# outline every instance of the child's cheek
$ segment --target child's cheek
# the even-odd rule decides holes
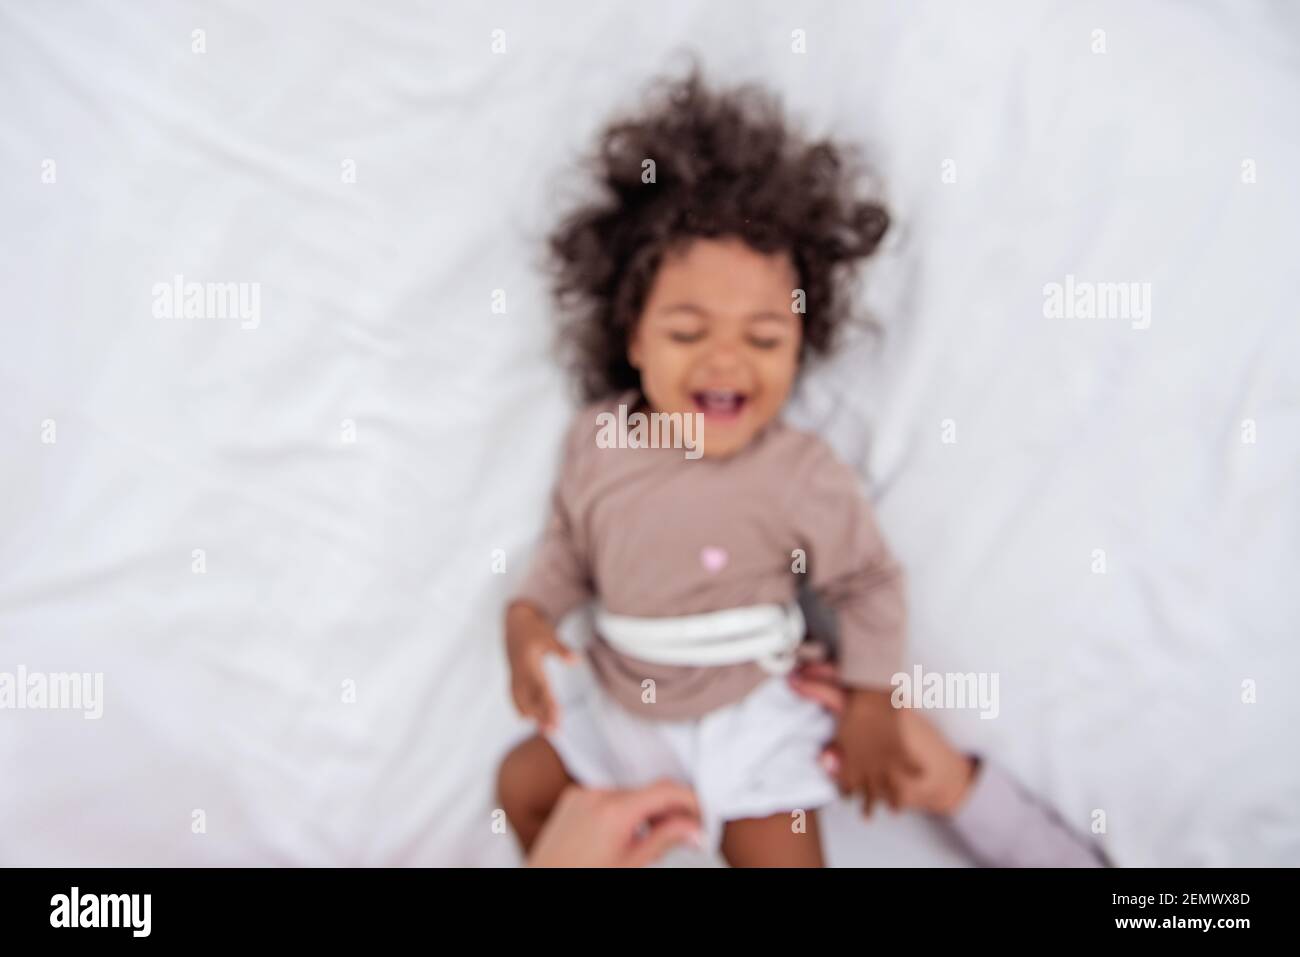
[[[656,350],[648,351],[641,369],[642,389],[652,408],[660,410],[671,411],[681,406],[681,383],[685,371],[684,364],[680,358]]]
[[[765,374],[767,390],[777,410],[784,405],[790,394],[798,371],[798,350],[784,351],[773,357],[771,368]]]

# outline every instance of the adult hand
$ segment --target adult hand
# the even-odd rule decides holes
[[[898,709],[899,729],[904,749],[917,771],[911,774],[896,776],[893,781],[898,808],[914,808],[940,815],[952,814],[960,805],[971,787],[978,765],[975,759],[955,749],[917,709]],[[794,672],[789,680],[796,692],[821,704],[837,716],[843,713],[850,694],[838,681],[834,667],[827,664],[808,664]],[[823,751],[822,762],[828,773],[840,781],[843,759],[832,744]]]
[[[634,790],[599,790],[571,786],[563,793],[546,825],[538,836],[527,864],[533,867],[640,867],[654,862],[674,846],[689,842],[698,846],[700,839],[699,807],[694,792],[682,785],[668,780]]]

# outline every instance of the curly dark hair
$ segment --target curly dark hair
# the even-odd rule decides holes
[[[584,397],[589,400],[640,387],[640,374],[627,361],[627,345],[664,254],[697,237],[736,237],[761,252],[789,253],[805,295],[802,359],[830,351],[837,331],[849,320],[851,265],[874,252],[889,227],[889,217],[883,206],[855,195],[861,171],[855,150],[826,140],[808,141],[787,124],[778,102],[759,87],[745,86],[722,92],[709,91],[695,67],[684,79],[657,81],[642,112],[608,123],[589,162],[599,187],[599,196],[571,211],[548,239],[555,295],[562,321],[561,344]],[[654,160],[654,182],[643,182],[643,162]]]

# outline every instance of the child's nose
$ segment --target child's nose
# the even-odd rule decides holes
[[[728,371],[738,366],[741,361],[741,352],[739,348],[739,344],[725,341],[719,341],[712,344],[708,354],[705,358],[706,368],[711,371],[722,372]]]

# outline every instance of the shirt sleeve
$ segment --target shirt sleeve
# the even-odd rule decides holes
[[[542,536],[523,581],[512,597],[512,601],[524,601],[537,607],[554,623],[558,623],[565,615],[590,601],[594,594],[589,556],[579,518],[575,513],[575,501],[579,480],[581,457],[584,451],[581,415],[567,433],[559,474],[552,491],[548,516]]]
[[[1054,813],[1025,791],[1007,774],[995,765],[982,760],[969,794],[948,821],[949,826],[981,865],[996,867],[1101,867],[1106,863],[1099,850],[1082,836],[1066,827]]]
[[[901,667],[906,633],[906,611],[903,573],[884,542],[855,471],[837,459],[828,447],[818,442],[793,481],[793,519],[807,555],[808,585],[835,615],[838,638],[838,664],[841,680],[850,687],[887,689]]]

